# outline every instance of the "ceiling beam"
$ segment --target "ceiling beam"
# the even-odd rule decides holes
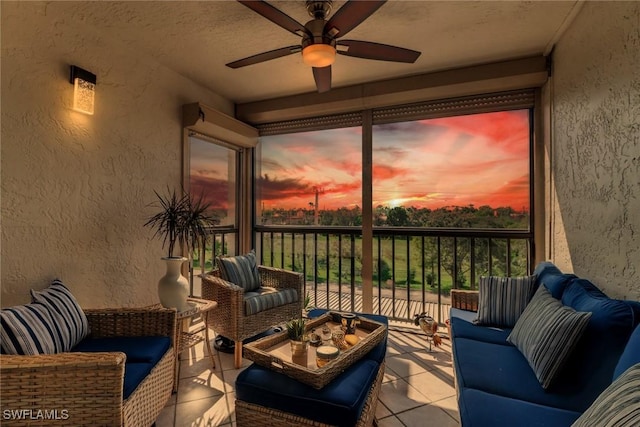
[[[325,93],[309,93],[240,104],[236,104],[236,118],[253,125],[318,116],[335,114],[410,103],[511,90],[540,87],[548,80],[547,60],[543,55],[429,73],[333,89]]]

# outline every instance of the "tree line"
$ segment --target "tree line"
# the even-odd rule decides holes
[[[400,227],[434,227],[457,228],[488,228],[529,229],[529,213],[524,209],[519,211],[509,206],[503,206],[495,208],[488,205],[477,207],[473,205],[440,207],[436,209],[398,206],[394,207],[379,205],[373,209],[373,225],[379,227],[389,226]],[[260,216],[263,225],[315,225],[316,217],[314,208],[302,208],[294,209],[275,208],[262,211]],[[320,210],[318,214],[318,226],[362,226],[362,209],[358,206],[351,208],[343,207],[333,210]]]

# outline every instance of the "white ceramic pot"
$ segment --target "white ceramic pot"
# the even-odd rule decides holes
[[[166,263],[166,275],[160,279],[158,283],[158,293],[161,304],[167,308],[175,308],[179,311],[184,311],[187,307],[187,299],[189,292],[189,280],[181,274],[181,266],[188,259],[183,257],[164,257],[162,258]]]

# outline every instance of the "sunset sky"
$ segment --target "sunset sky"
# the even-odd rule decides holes
[[[444,206],[489,205],[493,207],[510,206],[517,210],[529,210],[529,122],[527,110],[521,110],[398,123],[373,126],[373,205],[438,208]],[[316,189],[320,191],[319,200],[320,209],[362,206],[362,190],[361,129],[357,127],[263,137],[258,151],[261,156],[257,194],[263,208],[310,208],[309,204],[314,202]],[[203,190],[214,207],[227,207],[229,203],[229,150],[191,137],[191,191],[198,195]]]
[[[443,206],[488,205],[495,207],[510,206],[517,210],[529,209],[529,159],[529,123],[527,110],[520,110],[380,125],[373,126],[373,205],[438,208]],[[306,208],[314,201],[315,187],[323,190],[320,195],[320,209],[361,206],[361,128],[349,128],[273,136],[262,138],[262,157],[260,185],[264,208]]]

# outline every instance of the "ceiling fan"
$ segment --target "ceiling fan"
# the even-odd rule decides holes
[[[303,25],[265,1],[236,0],[272,22],[302,38],[300,44],[281,48],[258,54],[226,64],[230,68],[238,68],[263,62],[296,53],[302,52],[303,62],[312,67],[314,78],[318,92],[325,92],[331,90],[331,65],[335,60],[336,53],[343,55],[367,59],[409,63],[414,63],[422,52],[389,45],[359,40],[342,40],[341,38],[360,24],[382,6],[387,0],[349,0],[327,21],[332,5],[332,0],[306,0],[306,9],[313,19]]]

